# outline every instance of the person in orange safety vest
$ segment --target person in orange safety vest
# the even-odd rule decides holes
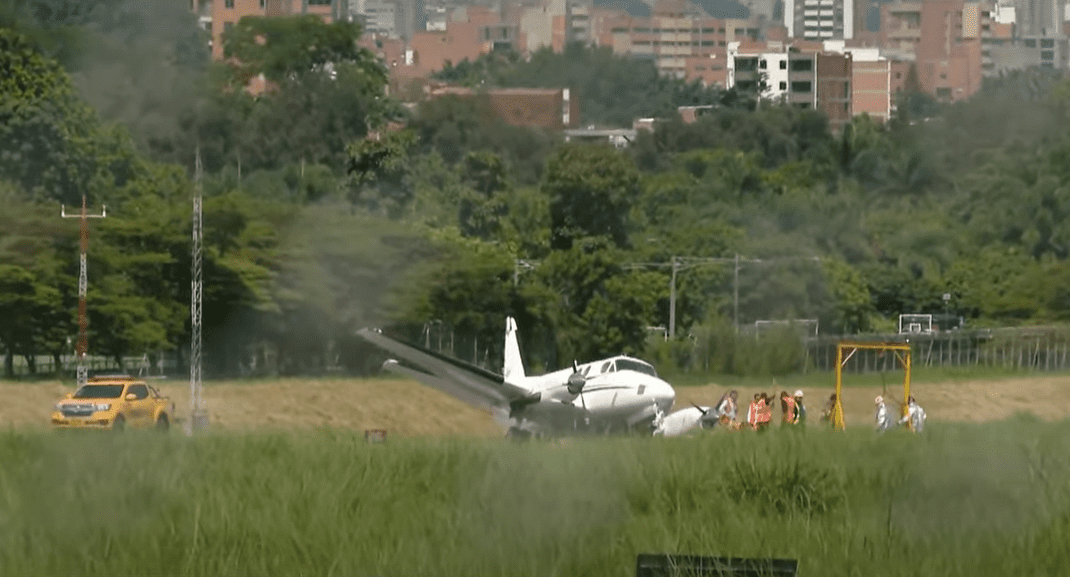
[[[773,399],[765,392],[761,393],[757,402],[756,429],[759,431],[767,430],[772,420],[772,409]]]
[[[754,429],[758,429],[758,419],[759,405],[761,402],[761,394],[756,393],[754,396],[752,401],[749,406],[748,410],[747,423],[750,428]]]
[[[795,399],[789,395],[788,391],[782,391],[780,395],[780,399],[782,411],[782,425],[795,424]]]

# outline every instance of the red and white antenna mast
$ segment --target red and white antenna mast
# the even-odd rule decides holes
[[[86,299],[87,289],[88,218],[106,218],[106,206],[102,206],[102,211],[99,215],[87,213],[87,198],[83,194],[80,214],[66,215],[65,206],[61,204],[61,218],[80,218],[80,262],[78,288],[79,294],[78,317],[79,332],[76,351],[77,365],[77,384],[79,388],[87,384],[88,370],[85,363],[88,345],[87,328],[88,324]]]

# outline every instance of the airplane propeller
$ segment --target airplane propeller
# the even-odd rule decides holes
[[[717,414],[711,414],[711,409],[705,409],[693,402],[691,402],[693,407],[700,411],[701,415],[700,420],[700,427],[705,428],[706,423],[712,421],[716,421]]]
[[[583,394],[583,389],[586,383],[586,376],[581,373],[577,361],[574,360],[573,365],[574,371],[567,380],[566,385],[567,389],[570,394],[577,395],[581,401],[581,405],[584,411],[585,417],[585,423],[589,425],[590,419]]]
[[[566,384],[569,393],[575,395],[579,395],[582,391],[586,382],[586,377],[579,371],[578,362],[574,360],[574,371],[568,378]]]

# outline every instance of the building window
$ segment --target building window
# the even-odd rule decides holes
[[[733,33],[737,36],[743,36],[745,32],[745,28],[735,28]]]
[[[1041,65],[1042,68],[1050,69],[1054,69],[1054,64],[1051,62],[1042,62]]]
[[[1041,39],[1040,42],[1040,47],[1043,48],[1054,48],[1054,39]]]
[[[1043,60],[1047,60],[1049,61],[1054,60],[1054,51],[1048,50],[1041,52],[1041,59]]]
[[[850,98],[851,94],[850,88],[850,84],[846,81],[844,84],[844,97],[846,98]]]
[[[224,5],[225,9],[234,9],[234,0],[225,0]]]
[[[785,81],[780,81],[779,84],[779,90],[783,90],[782,91],[787,89],[787,82]]]
[[[752,72],[757,70],[758,62],[758,58],[743,58],[737,57],[735,63],[736,71],[745,72]]]
[[[779,61],[779,69],[784,71],[787,67],[787,62],[786,60],[783,60]]]
[[[225,22],[224,25],[224,33],[229,33],[231,30],[233,26],[233,22]]]
[[[330,6],[333,0],[307,0],[308,5],[313,5]]]
[[[1034,39],[1025,39],[1024,42],[1025,47],[1034,48],[1036,47],[1036,40]]]
[[[623,33],[627,33],[629,28],[623,27],[612,28],[612,33],[617,34]]]
[[[759,68],[765,70],[763,69],[767,69],[767,62],[765,59],[761,59],[759,63]]]
[[[951,96],[951,88],[947,87],[940,87],[936,89],[936,97],[939,99],[949,99]]]
[[[791,61],[790,68],[791,72],[808,72],[812,71],[813,67],[813,61],[809,59],[799,59]]]
[[[809,81],[793,81],[791,84],[791,91],[795,93],[807,93],[812,91],[812,83]]]
[[[845,113],[849,113],[849,102],[844,102],[843,105],[843,109]]]

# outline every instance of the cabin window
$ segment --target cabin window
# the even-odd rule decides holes
[[[645,385],[639,385],[637,389],[637,394],[639,395],[643,395],[645,391]]]
[[[607,373],[611,371],[611,367],[612,363],[611,361],[606,361],[603,365],[601,369],[601,373]]]

